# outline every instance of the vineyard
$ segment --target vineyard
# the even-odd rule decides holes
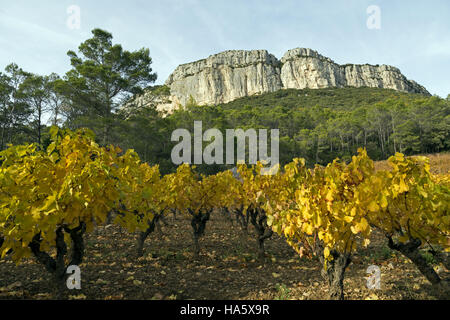
[[[11,146],[0,153],[0,298],[151,299],[423,299],[448,298],[450,234],[450,176],[448,172],[432,172],[427,157],[406,157],[399,153],[389,159],[386,168],[377,168],[362,148],[348,163],[336,160],[326,166],[306,167],[304,159],[297,159],[267,175],[261,163],[255,166],[238,165],[236,171],[226,171],[207,176],[197,173],[194,166],[182,165],[172,174],[161,175],[158,167],[142,162],[133,150],[123,151],[114,146],[100,147],[89,130],[74,131],[51,129],[52,142],[44,151],[35,145]],[[67,268],[74,265],[81,267],[82,287],[80,291],[66,289]],[[381,289],[369,290],[366,286],[366,268],[371,265],[381,266]]]

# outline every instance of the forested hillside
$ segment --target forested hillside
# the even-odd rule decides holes
[[[425,97],[420,95],[400,93],[392,90],[368,88],[345,88],[341,89],[328,89],[284,90],[259,96],[242,98],[221,106],[196,107],[193,102],[184,110],[178,111],[168,117],[167,121],[174,123],[179,127],[192,128],[194,120],[202,120],[204,128],[216,127],[221,129],[232,128],[280,128],[280,152],[281,162],[285,163],[296,157],[304,157],[309,165],[316,163],[325,164],[337,157],[348,159],[361,147],[366,147],[370,156],[377,160],[385,159],[396,152],[401,152],[408,155],[423,153],[437,153],[450,149],[450,101],[436,97]]]

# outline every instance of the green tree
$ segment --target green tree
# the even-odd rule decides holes
[[[7,126],[9,126],[9,117],[10,109],[9,111],[10,105],[10,99],[13,89],[10,85],[10,78],[6,74],[0,73],[0,110],[1,132],[1,139],[0,150],[3,150],[5,143]]]
[[[25,125],[29,115],[29,111],[27,107],[18,97],[19,88],[25,78],[30,75],[17,66],[17,64],[12,63],[5,67],[5,73],[0,73],[0,111],[1,135],[0,150],[3,150],[7,143],[20,142],[20,138],[17,137],[26,130]]]
[[[64,108],[67,104],[66,100],[64,96],[64,81],[55,73],[51,73],[47,78],[47,82],[49,89],[49,110],[51,113],[51,124],[55,126],[59,125],[63,122],[62,119]]]
[[[70,107],[67,113],[69,125],[75,127],[88,125],[96,132],[100,140],[104,144],[111,141],[111,130],[115,120],[115,112],[118,107],[134,95],[143,93],[143,89],[156,80],[157,75],[151,69],[152,60],[149,54],[149,49],[144,48],[132,52],[124,50],[121,45],[112,43],[112,33],[99,29],[92,30],[93,37],[82,43],[79,47],[79,55],[73,51],[67,52],[71,60],[72,69],[65,75],[66,85],[65,93],[70,102]]]
[[[37,143],[41,146],[42,138],[43,114],[50,110],[49,109],[50,90],[48,78],[43,76],[33,74],[29,74],[19,86],[18,97],[31,112],[30,123]]]

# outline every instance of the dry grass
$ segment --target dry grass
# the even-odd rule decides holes
[[[430,159],[430,162],[431,172],[435,174],[448,174],[450,171],[450,153],[441,153],[437,154],[431,154],[423,155]],[[379,161],[375,162],[375,169],[378,170],[390,170],[390,165],[389,167],[388,161]]]

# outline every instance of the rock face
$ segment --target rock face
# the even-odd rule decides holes
[[[418,93],[429,95],[427,90],[413,81],[409,81],[397,68],[387,65],[375,66],[366,64],[364,65],[355,65],[351,64],[342,66],[310,49],[299,48],[288,51],[282,58],[281,79],[283,84],[283,88],[290,88],[299,89],[310,88],[315,89],[333,87],[374,87],[379,88],[392,89],[403,92]]]
[[[288,51],[281,60],[282,65],[281,72],[281,76],[283,87],[287,89],[291,88],[300,89],[308,88],[315,89],[333,87],[342,87],[346,86],[345,71],[330,59],[319,54],[314,50],[302,48],[296,48]]]
[[[227,51],[211,56],[206,59],[191,63],[181,65],[171,74],[165,84],[170,87],[171,93],[174,101],[185,105],[191,95],[198,104],[212,104],[225,103],[244,96],[259,94],[278,90],[282,88],[280,73],[280,64],[276,57],[270,54],[265,50],[255,50],[251,51]]]
[[[121,106],[118,110],[127,118],[135,114],[140,110],[147,108],[153,108],[162,113],[171,112],[178,106],[172,100],[169,88],[162,86],[157,86],[147,89],[143,94],[136,97],[127,103]]]
[[[424,87],[406,78],[397,68],[386,65],[341,65],[311,49],[300,48],[290,50],[279,60],[265,50],[255,50],[249,51],[235,50],[227,51],[213,55],[206,59],[181,65],[170,75],[165,84],[170,90],[170,97],[157,108],[169,111],[180,105],[185,105],[191,97],[200,105],[211,105],[229,102],[238,98],[253,95],[276,91],[280,89],[300,89],[309,88],[314,89],[334,87],[371,87],[393,89],[398,91],[431,95]]]

